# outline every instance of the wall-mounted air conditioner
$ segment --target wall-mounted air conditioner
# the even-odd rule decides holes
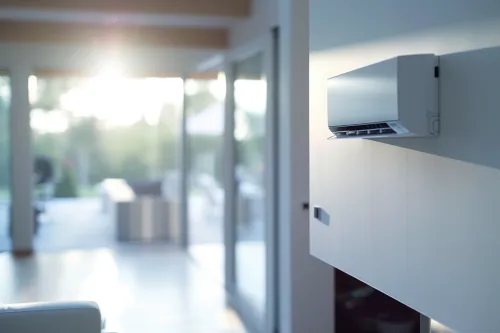
[[[328,79],[328,121],[330,130],[335,135],[331,138],[372,138],[433,136],[439,134],[438,85],[439,73],[438,56],[427,54],[402,56],[391,59],[336,76]]]

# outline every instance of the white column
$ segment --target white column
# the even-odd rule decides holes
[[[233,63],[226,58],[224,66],[226,88],[226,92],[224,108],[224,163],[223,167],[224,175],[224,239],[225,263],[225,286],[229,293],[235,293],[235,245],[236,240],[235,229],[236,214],[235,205],[236,190],[234,174],[235,163],[234,120],[234,84],[235,76]]]
[[[11,152],[11,193],[12,207],[11,211],[12,231],[12,252],[23,253],[31,252],[33,249],[33,233],[34,229],[33,218],[33,209],[31,201],[31,192],[33,169],[33,161],[31,151],[30,108],[28,88],[29,69],[21,66],[16,66],[10,70],[12,95],[10,115],[10,123],[11,138],[10,142]]]
[[[279,291],[280,299],[279,314],[280,332],[285,333],[302,333],[306,332],[323,333],[334,333],[334,283],[333,268],[312,257],[309,252],[309,212],[303,208],[303,204],[309,201],[309,80],[309,0],[279,0],[279,20],[281,32],[279,55],[280,84],[279,123],[279,222],[280,258]]]

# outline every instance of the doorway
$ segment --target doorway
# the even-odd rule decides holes
[[[180,127],[179,117],[182,106],[183,80],[179,78],[126,77],[119,73],[104,72],[95,76],[62,75],[42,72],[28,78],[31,107],[30,119],[35,177],[32,196],[35,219],[35,246],[38,251],[110,247],[116,243],[117,231],[108,204],[110,187],[116,189],[119,185],[133,192],[135,196],[162,197],[177,194],[176,181],[178,177],[177,150]]]

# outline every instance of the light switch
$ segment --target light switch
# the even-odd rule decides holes
[[[330,215],[324,210],[320,207],[318,206],[314,206],[313,213],[314,218],[326,225],[329,225],[330,223]]]

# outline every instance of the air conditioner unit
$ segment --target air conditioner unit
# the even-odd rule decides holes
[[[334,135],[332,138],[377,138],[400,137],[417,137],[434,136],[439,133],[438,89],[439,69],[437,56],[429,54],[401,56],[364,67],[328,79],[328,122],[329,128]]]

